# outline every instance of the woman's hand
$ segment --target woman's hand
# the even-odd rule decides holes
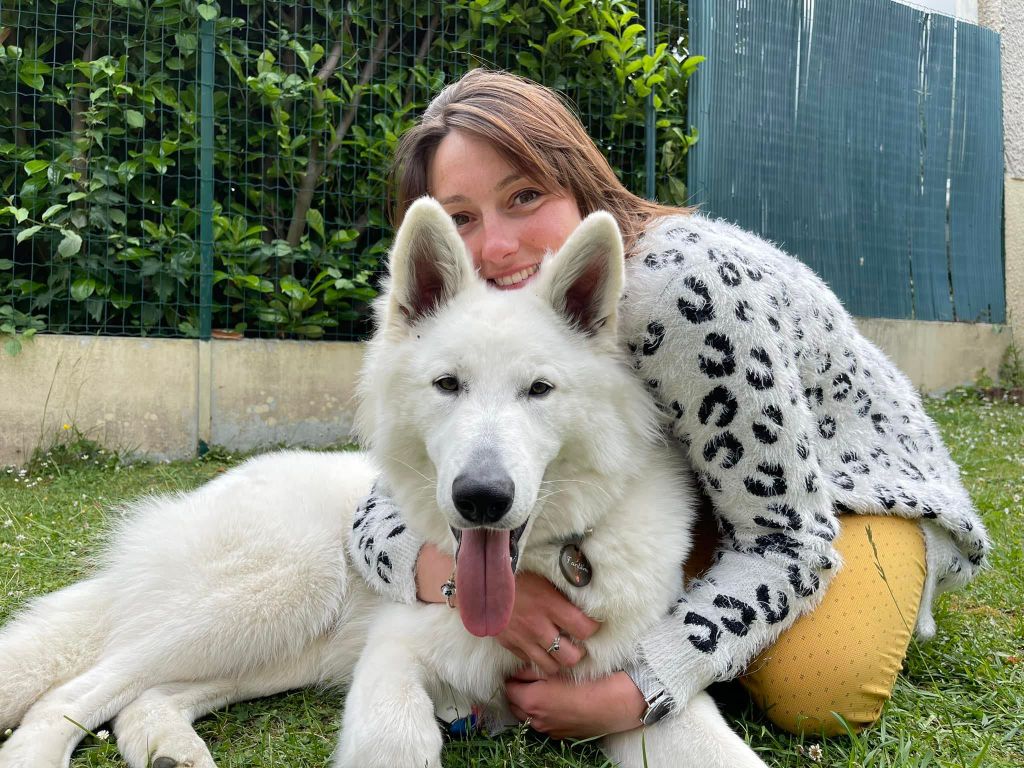
[[[548,676],[556,676],[562,667],[572,667],[584,657],[586,651],[571,640],[586,641],[601,625],[586,615],[543,577],[529,572],[517,573],[515,603],[509,625],[496,638],[500,644],[525,662],[534,664]],[[548,651],[557,636],[559,640],[557,651]]]
[[[554,676],[564,667],[572,667],[584,657],[585,650],[572,642],[570,638],[581,641],[590,637],[601,625],[585,614],[544,578],[533,573],[523,572],[516,575],[516,594],[512,616],[507,628],[496,637],[499,643],[523,661],[534,664],[548,676]],[[443,602],[440,586],[450,578],[454,568],[453,559],[430,544],[425,544],[421,549],[416,566],[417,597],[423,602]],[[560,648],[556,651],[547,652],[557,636]],[[452,604],[457,605],[457,593]]]
[[[640,726],[640,719],[646,709],[646,702],[633,681],[623,671],[594,681],[578,683],[560,676],[547,678],[526,667],[506,682],[506,693],[513,715],[527,723],[535,730],[554,738],[585,738],[630,730]]]

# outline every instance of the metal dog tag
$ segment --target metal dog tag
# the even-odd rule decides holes
[[[592,578],[592,566],[577,542],[569,542],[561,548],[559,559],[560,570],[569,583],[578,588],[587,586]]]

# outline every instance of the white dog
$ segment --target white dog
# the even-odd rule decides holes
[[[18,726],[0,750],[0,768],[63,768],[83,731],[114,717],[119,747],[132,768],[213,767],[213,759],[190,725],[195,718],[227,703],[313,684],[350,684],[334,765],[347,767],[416,768],[441,766],[442,737],[434,716],[435,703],[460,710],[475,702],[503,719],[502,681],[522,663],[493,639],[511,615],[516,567],[546,576],[602,626],[586,643],[587,656],[572,672],[580,678],[607,675],[632,659],[638,637],[665,615],[679,595],[694,509],[681,458],[658,441],[658,414],[643,387],[620,358],[615,321],[623,280],[623,245],[608,214],[589,216],[528,289],[501,293],[479,279],[449,218],[435,202],[423,199],[411,207],[391,255],[391,283],[382,299],[361,382],[360,430],[372,454],[287,452],[256,458],[189,494],[141,501],[114,534],[104,564],[94,577],[35,601],[0,632],[0,729]],[[378,474],[413,529],[457,556],[457,611],[441,605],[384,605],[348,567],[344,559],[354,511]],[[622,766],[654,766],[764,766],[727,725],[706,693],[652,727],[604,738],[605,751]],[[573,587],[558,565],[567,542],[577,543],[593,568],[589,584]]]

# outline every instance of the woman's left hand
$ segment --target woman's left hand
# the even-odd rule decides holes
[[[604,734],[626,731],[638,727],[646,706],[644,698],[630,677],[623,672],[618,672],[604,678],[581,683],[559,676],[547,677],[530,667],[525,667],[506,682],[506,693],[513,715],[527,723],[535,730],[554,738],[587,738]]]

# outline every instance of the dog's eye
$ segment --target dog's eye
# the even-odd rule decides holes
[[[434,387],[446,393],[457,393],[461,388],[459,380],[455,376],[449,375],[444,375],[439,377],[432,382]]]
[[[551,384],[543,380],[536,380],[531,386],[529,390],[529,395],[533,397],[541,397],[549,393],[555,387]]]

